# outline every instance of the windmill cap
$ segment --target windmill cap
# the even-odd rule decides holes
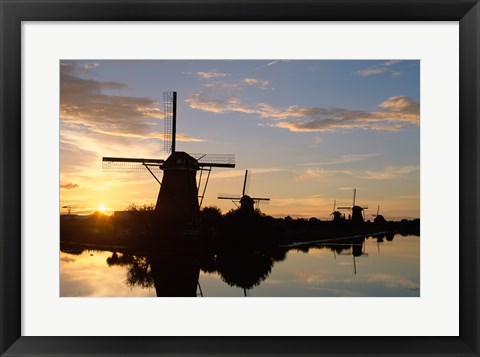
[[[197,171],[199,168],[198,161],[194,158],[188,154],[184,152],[173,152],[167,159],[163,164],[161,168],[164,170],[173,169],[182,169],[193,170]]]

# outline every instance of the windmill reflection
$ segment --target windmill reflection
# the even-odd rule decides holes
[[[126,284],[131,287],[138,286],[142,288],[148,288],[155,287],[156,293],[158,297],[193,297],[197,295],[197,290],[200,267],[199,258],[192,255],[177,254],[172,252],[168,253],[162,253],[158,252],[147,256],[140,256],[125,254],[120,254],[115,252],[107,260],[107,265],[128,266]]]
[[[210,273],[218,273],[222,280],[230,286],[241,288],[244,296],[248,296],[248,292],[257,286],[269,276],[276,261],[283,261],[286,257],[286,250],[277,250],[270,252],[231,250],[225,250],[212,254],[188,254],[176,252],[156,252],[155,254],[141,255],[124,254],[115,252],[107,259],[108,266],[127,266],[127,277],[125,281],[128,287],[155,288],[157,297],[187,297],[204,296],[199,281],[200,270]]]

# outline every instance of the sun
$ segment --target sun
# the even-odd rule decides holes
[[[98,208],[98,209],[100,212],[104,212],[106,211],[106,207],[102,204],[100,204]]]

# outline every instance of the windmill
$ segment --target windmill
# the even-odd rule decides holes
[[[160,189],[156,203],[155,212],[162,220],[177,227],[192,223],[197,220],[201,204],[203,200],[212,167],[227,168],[235,168],[235,156],[230,154],[191,154],[181,151],[176,151],[177,92],[165,92],[164,97],[164,149],[169,155],[167,159],[124,158],[116,157],[103,157],[102,162],[103,169],[107,171],[133,172],[148,171],[160,185]],[[203,171],[208,172],[201,196],[199,195],[201,188]],[[158,179],[155,173],[159,173],[163,171],[162,182]],[[197,171],[200,171],[200,178],[197,185],[196,176]]]
[[[329,215],[333,216],[333,222],[340,222],[342,218],[342,213],[337,210],[336,209],[336,200],[334,200],[333,209],[332,213]]]
[[[338,207],[338,209],[346,209],[352,212],[352,223],[364,223],[364,219],[363,212],[364,210],[368,209],[368,206],[360,206],[356,205],[356,188],[354,188],[353,191],[353,202],[352,207],[347,207],[349,206],[343,207]]]
[[[72,214],[72,209],[74,212],[79,210],[80,209],[84,209],[85,207],[80,206],[72,204],[67,204],[69,205],[63,205],[62,204],[61,209],[66,209],[67,213],[62,215],[69,216],[77,216],[77,214]]]
[[[379,224],[384,224],[386,221],[384,217],[384,216],[379,214],[380,207],[378,204],[376,214],[372,214],[373,217],[375,217],[374,219],[374,223]]]
[[[248,177],[248,170],[246,170],[245,173],[243,186],[241,195],[236,195],[220,194],[217,199],[224,199],[231,200],[236,206],[248,211],[254,211],[254,204],[258,208],[260,201],[269,201],[271,198],[255,197],[251,197],[246,194],[246,190]]]

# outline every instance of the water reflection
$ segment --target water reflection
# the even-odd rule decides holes
[[[114,251],[89,251],[76,247],[63,247],[61,254],[61,296],[68,296],[224,296],[392,296],[419,296],[419,237],[383,236],[359,237],[340,242],[296,243],[273,249],[250,251],[227,248],[212,252],[158,252],[154,254],[144,254],[140,252]]]

